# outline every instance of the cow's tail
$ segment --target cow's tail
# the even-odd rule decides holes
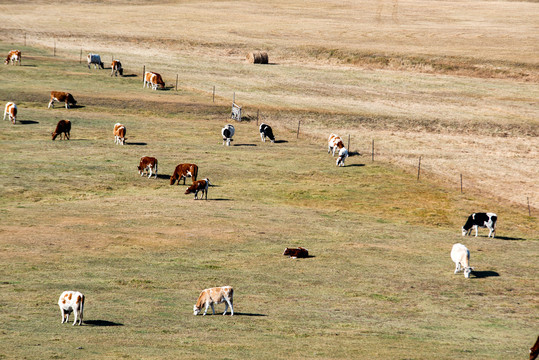
[[[158,161],[156,158],[155,165],[155,177],[157,178],[158,165]]]
[[[84,309],[85,295],[82,294],[81,296],[81,300],[80,315],[80,324],[82,324],[83,318]]]

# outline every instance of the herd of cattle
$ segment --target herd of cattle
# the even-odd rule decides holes
[[[225,316],[230,306],[230,312],[233,316],[233,288],[228,286],[202,290],[194,307],[194,315],[199,314],[204,306],[204,316],[210,306],[215,315],[214,304],[225,303]],[[211,184],[208,178],[197,180],[198,172],[198,165],[185,163],[177,165],[170,179],[170,185],[179,184],[182,179],[184,185],[188,177],[192,179],[192,184],[186,189],[185,194],[194,193],[196,200],[200,191],[207,201],[208,188]],[[73,311],[75,319],[73,324],[82,324],[85,295],[75,291],[66,291],[61,294],[58,303],[61,311],[62,323],[69,321],[69,314]],[[470,215],[462,229],[462,236],[469,235],[473,229],[478,236],[478,227],[489,228],[488,238],[495,235],[497,215],[493,213],[475,213]],[[458,243],[453,245],[450,255],[452,260],[455,264],[455,274],[463,270],[465,278],[469,278],[474,268],[470,266],[470,252],[465,245]],[[328,152],[335,156],[336,150],[338,155],[336,165],[342,167],[349,154],[341,138],[335,134],[330,134],[328,141]],[[138,168],[139,175],[157,178],[158,166],[158,160],[154,157],[143,156],[140,160]],[[54,102],[64,102],[66,110],[78,103],[70,93],[57,91],[51,91],[48,108],[54,108]],[[163,89],[165,84],[160,74],[147,71],[144,75],[144,81],[143,88],[148,87],[155,91],[159,87]],[[59,137],[69,140],[70,136],[71,124],[70,120],[60,120],[52,134],[52,141]],[[124,145],[126,138],[126,128],[123,124],[115,123],[113,132],[115,144]],[[286,248],[283,255],[293,258],[308,258],[309,254],[307,249],[300,247],[298,248]],[[229,146],[235,133],[234,125],[228,124],[221,129],[223,144]],[[18,110],[15,102],[8,102],[5,107],[4,120],[8,117],[11,122],[15,124]],[[272,128],[263,122],[259,127],[260,136],[263,143],[268,137],[273,144],[275,139]],[[87,60],[89,70],[93,64],[95,68],[105,69],[99,54],[88,54]],[[21,64],[21,51],[12,49],[5,60],[5,64]],[[123,75],[122,63],[118,60],[113,60],[111,64],[112,71],[111,76]],[[539,339],[530,351],[530,358],[536,359],[539,349]]]

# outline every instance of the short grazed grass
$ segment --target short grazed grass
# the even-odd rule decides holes
[[[343,169],[335,167],[335,161],[316,137],[299,136],[279,122],[273,128],[280,143],[261,143],[255,121],[238,123],[232,147],[223,147],[219,130],[228,121],[229,106],[209,103],[205,95],[189,90],[154,92],[142,88],[137,78],[111,79],[105,71],[66,76],[56,83],[54,73],[76,73],[78,64],[41,57],[27,62],[40,68],[40,75],[32,76],[29,69],[21,66],[15,82],[6,78],[0,97],[18,99],[21,123],[1,123],[0,144],[5,157],[0,173],[0,320],[1,358],[207,358],[337,358],[348,359],[399,358],[430,359],[435,352],[438,358],[508,359],[524,357],[536,335],[538,220],[505,203],[460,192],[436,181],[420,180],[392,163],[371,162],[368,155],[351,156]],[[235,317],[192,316],[192,307],[201,289],[228,284],[235,288]],[[200,178],[209,177],[212,183],[207,201],[195,201],[183,193],[186,186],[169,186],[168,177],[181,161],[198,163]],[[495,211],[500,216],[497,238],[461,238],[460,229],[471,209]],[[56,298],[66,289],[82,290],[87,296],[84,327],[61,325]],[[464,242],[472,251],[471,264],[476,267],[475,276],[466,281],[462,274],[454,275],[449,253],[454,242]],[[53,87],[72,90],[81,108],[46,110],[49,89]],[[140,178],[135,167],[143,154],[159,158],[159,179]],[[73,121],[71,141],[50,141],[50,133],[62,117]],[[281,255],[285,246],[305,246],[314,257],[295,261]],[[118,121],[127,126],[127,146],[114,146],[111,127]]]

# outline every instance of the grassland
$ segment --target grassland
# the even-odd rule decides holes
[[[490,23],[485,19],[483,2],[474,2],[468,15],[453,2],[435,2],[452,14],[453,24],[442,25],[442,17],[428,11],[429,2],[399,2],[398,20],[390,2],[373,3],[364,14],[352,3],[316,2],[307,11],[295,2],[276,2],[271,9],[261,2],[212,2],[212,9],[199,1],[153,5],[143,2],[73,4],[70,12],[61,14],[62,6],[40,6],[23,2],[1,6],[15,16],[0,25],[6,38],[0,44],[0,54],[15,46],[23,50],[23,67],[0,67],[0,100],[16,100],[20,111],[19,124],[0,123],[0,147],[5,156],[0,175],[0,358],[222,358],[432,359],[513,359],[524,358],[537,335],[538,224],[533,199],[537,199],[537,60],[531,23],[537,4],[529,2],[488,2]],[[231,147],[222,147],[219,131],[228,120],[232,91],[251,117],[261,108],[262,120],[272,123],[279,143],[260,143],[255,120],[235,124],[237,132]],[[227,284],[235,287],[235,317],[192,316],[192,307],[201,288]],[[212,182],[208,201],[197,201],[167,181],[176,164],[194,161]],[[78,59],[79,48],[113,52],[124,61],[129,77],[111,79],[107,71],[88,70]],[[496,211],[500,218],[496,239],[460,237],[459,231],[468,213],[483,210]],[[86,293],[85,326],[61,325],[56,299],[67,288]],[[350,157],[345,168],[336,168],[322,140],[329,130],[352,135],[352,150],[363,154]],[[142,65],[163,68],[168,86],[180,72],[180,91],[143,91],[139,72]],[[469,280],[454,274],[449,252],[453,242],[464,242],[471,251],[475,275]],[[279,56],[272,67],[253,67],[242,63],[243,51],[255,47],[267,48]],[[45,109],[51,89],[71,91],[81,106],[75,109]],[[159,158],[159,179],[140,178],[135,169],[143,154]],[[73,122],[71,141],[51,141],[49,135],[59,118]],[[281,256],[284,246],[306,246],[314,257],[298,261]],[[114,146],[111,128],[117,121],[127,125],[127,146]],[[246,20],[237,29],[219,16],[229,8],[243,11]],[[472,155],[474,177],[465,173],[465,193],[456,184],[463,165],[470,166]],[[155,26],[141,20],[150,9],[166,14]],[[22,47],[12,39],[19,30],[29,31],[32,44]],[[42,44],[52,36],[58,36],[58,57]],[[367,55],[383,50],[390,61],[369,63]],[[490,74],[471,65],[476,62],[506,69]],[[421,154],[425,173],[418,182],[413,170]],[[533,216],[528,216],[522,197],[531,194]],[[104,16],[99,28],[87,20],[89,14]],[[407,61],[418,58],[420,48],[427,61],[418,67]],[[373,137],[377,143],[375,163],[368,152]],[[167,48],[160,59],[150,59],[147,54]],[[418,44],[419,33],[426,28],[433,32]],[[356,33],[373,41],[367,44],[354,40]],[[211,86],[217,85],[217,102],[211,102]],[[390,27],[404,31],[386,39]],[[417,21],[426,11],[432,15],[424,24]],[[338,22],[351,33],[333,31]],[[296,139],[297,120],[302,121],[300,138]],[[124,45],[108,35],[115,30]],[[460,68],[432,66],[448,62]],[[377,23],[369,35],[361,31]],[[467,23],[465,35],[456,31]]]

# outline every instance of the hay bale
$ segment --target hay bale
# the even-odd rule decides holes
[[[251,52],[247,54],[246,58],[249,63],[260,64],[268,64],[268,56],[266,52],[254,51],[256,52]]]

